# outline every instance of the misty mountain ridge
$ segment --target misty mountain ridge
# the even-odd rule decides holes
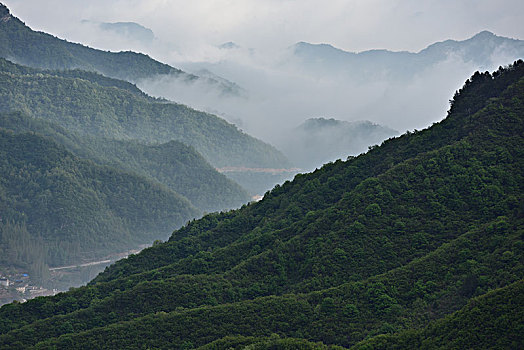
[[[288,165],[287,159],[275,148],[238,130],[235,126],[216,116],[195,110],[169,101],[156,99],[145,94],[129,83],[105,77],[101,75],[79,71],[48,71],[21,66],[0,58],[0,76],[2,80],[0,87],[0,112],[23,111],[30,116],[45,119],[82,135],[87,135],[124,140],[136,139],[146,143],[164,143],[174,139],[194,147],[200,153],[215,167],[234,166],[269,167],[279,168]],[[43,93],[46,99],[39,98]]]
[[[504,64],[524,57],[523,41],[503,37],[484,31],[466,40],[449,40],[438,43],[428,43],[427,47],[417,52],[402,51],[398,52],[382,49],[370,50],[358,53],[344,51],[327,44],[298,43],[285,49],[267,50],[252,50],[242,47],[218,50],[217,57],[205,58],[201,61],[178,62],[177,65],[191,71],[206,69],[243,87],[248,93],[248,99],[225,99],[207,95],[196,96],[173,89],[167,84],[145,86],[144,90],[155,96],[159,95],[171,99],[178,99],[199,109],[219,111],[231,122],[242,126],[243,130],[282,148],[289,136],[287,132],[301,123],[305,116],[331,116],[348,120],[367,119],[400,131],[419,129],[440,120],[449,107],[447,100],[474,71],[493,70]]]
[[[450,40],[435,43],[417,53],[423,56],[436,57],[441,56],[442,58],[446,54],[457,52],[463,56],[465,61],[471,61],[478,65],[481,70],[489,69],[493,63],[492,56],[497,53],[497,50],[506,51],[509,56],[522,57],[524,54],[524,40],[509,38],[497,35],[491,32],[485,30],[468,39],[462,41]],[[493,55],[487,55],[490,51]]]
[[[96,139],[110,139],[122,141],[121,146],[127,145],[144,150],[132,156],[121,150],[114,151],[115,147],[110,147],[111,152],[102,151],[102,158],[95,154],[109,145],[106,141],[94,148],[95,152],[88,152],[88,157],[109,161],[136,167],[135,171],[143,171],[174,189],[196,199],[196,206],[207,211],[234,207],[244,202],[245,193],[214,170],[209,168],[209,164],[216,168],[229,167],[258,168],[289,168],[290,164],[284,155],[272,146],[246,134],[233,125],[218,117],[167,101],[150,97],[128,82],[108,78],[96,73],[76,70],[72,71],[49,71],[21,66],[0,58],[0,111],[9,112],[21,111],[29,117],[44,119],[80,136],[90,144]],[[192,147],[190,151],[181,153],[194,154],[198,151],[206,160],[200,162],[200,155],[194,157],[194,166],[183,165],[177,171],[196,180],[202,180],[197,189],[182,189],[175,184],[173,175],[168,173],[177,169],[167,169],[157,157],[158,162],[152,167],[160,170],[151,172],[151,164],[143,155],[152,150],[143,144],[156,145],[176,140]],[[252,195],[258,195],[273,187],[281,179],[271,175],[253,177],[249,171],[242,171],[234,176],[228,172],[224,174],[242,185]],[[213,185],[209,187],[204,182],[212,180]],[[222,189],[213,186],[219,183],[223,185]],[[187,173],[181,169],[194,169]],[[187,180],[180,182],[188,185]]]
[[[345,159],[349,156],[354,156],[367,151],[369,146],[379,144],[386,139],[399,135],[399,132],[390,128],[367,121],[355,121],[351,122],[339,120],[332,118],[310,118],[295,128],[287,132],[288,136],[285,142],[278,146],[283,150],[290,160],[305,170],[317,168],[326,163],[338,159]]]
[[[197,87],[201,84],[211,84],[213,89],[217,89],[225,94],[230,94],[236,92],[228,86],[222,86],[222,82],[213,79],[209,77],[202,78],[153,59],[146,54],[129,51],[113,52],[99,50],[76,43],[72,43],[43,32],[34,31],[17,18],[11,15],[9,9],[0,2],[0,56],[20,64],[36,68],[53,69],[79,69],[98,72],[106,76],[138,83],[143,79],[167,77],[188,88],[197,83]],[[150,38],[152,33],[146,28],[135,23],[125,22],[118,23],[99,23],[100,28],[104,31],[112,31],[124,36],[130,36],[142,40],[144,36]]]
[[[90,25],[95,26],[104,31],[110,35],[117,35],[122,37],[128,40],[133,40],[141,43],[145,45],[151,44],[155,38],[154,32],[149,28],[145,27],[138,23],[132,22],[102,22],[87,20],[82,20],[82,24]]]
[[[379,126],[379,125],[370,121],[365,120],[359,121],[345,121],[332,118],[319,117],[317,118],[311,118],[307,119],[304,123],[298,126],[297,129],[312,132],[321,130],[327,128],[345,127],[352,126],[364,126],[368,127]],[[382,128],[392,130],[390,131],[398,133],[398,131],[382,126]]]
[[[228,50],[233,49],[237,49],[241,48],[240,46],[235,43],[231,41],[224,43],[219,45],[218,48],[220,49],[224,49]]]
[[[222,90],[219,90],[220,96],[224,97],[233,96],[242,98],[246,98],[248,94],[246,90],[237,84],[222,77],[214,73],[207,69],[201,69],[193,73],[204,79],[207,79],[210,86],[221,84]]]
[[[300,42],[291,47],[294,54],[304,68],[310,67],[325,73],[338,74],[350,74],[355,78],[363,78],[367,74],[383,74],[387,77],[394,78],[406,78],[415,74],[429,66],[446,60],[450,57],[460,58],[465,62],[470,62],[482,70],[493,69],[493,55],[514,58],[524,57],[524,41],[498,36],[488,31],[483,31],[470,38],[462,41],[450,40],[435,43],[416,53],[405,51],[391,51],[384,49],[376,49],[364,51],[358,53],[345,51],[328,44],[312,44],[305,42]]]
[[[200,213],[224,210],[237,207],[248,201],[250,197],[239,185],[220,174],[193,148],[178,141],[172,140],[163,144],[146,144],[133,140],[117,140],[89,135],[81,136],[47,120],[29,117],[23,113],[0,113],[0,128],[20,133],[27,132],[34,132],[47,137],[64,146],[76,156],[89,159],[101,165],[108,165],[131,173],[135,173],[151,181],[160,183],[173,191],[189,200],[193,206],[199,209]]]
[[[0,47],[0,56],[26,66],[48,69],[74,69],[78,68],[89,71],[95,71],[110,77],[133,81],[155,74],[172,74],[179,75],[185,72],[154,60],[145,54],[130,52],[120,52],[116,53],[97,50],[77,43],[72,43],[45,33],[34,31],[17,18],[11,15],[8,8],[0,2],[0,15],[3,19],[0,23],[0,35],[2,39]]]
[[[210,72],[204,72],[205,77],[198,77],[154,60],[147,55],[130,52],[115,53],[92,49],[83,45],[70,43],[47,34],[33,31],[19,20],[11,15],[6,6],[0,5],[3,17],[0,23],[0,56],[7,57],[14,61],[32,67],[63,70],[73,68],[78,68],[103,74],[108,77],[114,77],[137,83],[140,88],[151,94],[166,97],[173,101],[187,100],[184,96],[193,96],[202,101],[211,96],[222,101],[232,96],[237,100],[244,100],[245,90],[238,85],[217,76]],[[229,138],[229,145],[218,146],[209,140],[200,143],[207,126],[200,130],[179,125],[179,134],[174,138],[194,147],[213,165],[219,167],[227,166],[277,168],[287,167],[288,162],[280,152],[268,145],[263,146],[266,150],[261,158],[249,156],[240,162],[235,162],[236,156],[231,156],[231,152],[250,152],[262,145],[242,146],[230,144],[237,137]],[[97,77],[78,71],[64,71],[62,76],[69,74],[75,76],[81,75],[88,80],[93,79],[99,84],[122,88],[150,101],[155,100],[146,95],[135,86],[124,84],[108,78]],[[127,129],[134,128],[135,132],[129,133],[106,134],[112,127],[101,129],[96,121],[92,127],[103,133],[105,137],[130,138],[139,138],[148,142],[168,142],[173,136],[156,138],[151,136],[144,139],[142,131],[149,129],[148,127],[139,130],[133,126],[125,123],[119,125]],[[190,111],[185,106],[171,103],[171,109],[167,100],[157,101],[156,106],[162,105],[176,114],[189,116],[183,110]],[[276,184],[272,178],[263,181],[264,191]],[[159,121],[158,113],[151,110],[142,112],[149,114],[145,118],[154,117]],[[111,109],[109,115],[127,113],[121,108]],[[18,101],[15,108],[10,107],[4,111],[20,110],[19,106],[24,103]],[[154,134],[165,133],[164,128],[154,128]],[[191,122],[197,124],[195,116],[205,114],[196,111]],[[261,194],[253,188],[246,188],[253,194]],[[209,150],[213,155],[195,144],[198,143]],[[31,116],[31,108],[25,108],[25,112]],[[224,154],[217,150],[221,148],[228,149]],[[190,135],[192,130],[202,135]],[[137,114],[137,110],[128,110],[132,114]],[[244,139],[250,137],[240,131]],[[78,114],[77,110],[71,109],[73,115]],[[88,93],[97,93],[95,88]],[[118,101],[113,100],[107,103],[113,104]],[[56,104],[50,108],[56,111]],[[75,121],[67,117],[69,123]],[[104,113],[98,113],[98,119]],[[77,128],[77,132],[86,132]],[[140,132],[143,136],[138,136],[136,132]],[[249,179],[243,184],[250,184]],[[208,118],[215,119],[210,114]],[[240,179],[245,176],[242,172]]]

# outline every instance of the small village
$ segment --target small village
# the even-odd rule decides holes
[[[34,284],[27,273],[18,273],[10,275],[0,275],[0,306],[14,301],[23,302],[36,297],[43,296],[48,296],[57,294],[59,291],[55,289],[50,290]]]
[[[22,270],[6,267],[0,270],[0,306],[13,302],[13,301],[22,302],[41,296],[51,296],[67,290],[67,286],[78,286],[83,284],[92,279],[106,267],[113,262],[127,257],[132,254],[136,254],[150,245],[142,244],[137,248],[122,252],[116,253],[94,261],[86,261],[72,265],[52,267],[48,269],[49,274],[46,285],[56,286],[56,288],[47,288],[43,286],[39,279]]]

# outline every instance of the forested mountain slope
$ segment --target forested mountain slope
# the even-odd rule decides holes
[[[109,77],[135,82],[141,79],[163,76],[173,76],[187,83],[200,82],[219,89],[225,94],[238,94],[240,91],[236,85],[229,82],[225,82],[208,77],[201,77],[186,73],[181,70],[155,60],[145,54],[128,51],[124,52],[112,52],[94,49],[77,43],[72,43],[43,32],[34,31],[17,18],[11,15],[8,8],[0,2],[0,56],[23,65],[40,68],[65,70],[72,69],[80,69],[88,71],[94,71]]]
[[[59,295],[6,306],[0,309],[0,345],[23,348],[71,347],[76,348],[189,348],[205,346],[223,349],[240,344],[270,346],[312,347],[312,343],[350,347],[376,335],[426,327],[463,308],[475,297],[492,298],[490,292],[522,280],[524,276],[523,209],[524,171],[524,62],[520,61],[494,73],[475,73],[454,97],[447,118],[427,129],[389,140],[358,157],[329,164],[310,174],[301,175],[266,194],[263,200],[226,213],[210,214],[174,232],[168,242],[154,246],[111,266],[88,285]],[[510,327],[507,332],[494,331],[501,344],[523,343],[523,336]],[[522,308],[522,294],[516,284],[508,288],[516,295],[514,306]],[[466,322],[459,325],[466,334],[475,325]],[[522,324],[520,313],[507,318]],[[479,346],[487,347],[492,342],[480,340]],[[484,312],[483,319],[488,323],[493,318]]]
[[[273,147],[238,130],[235,126],[216,116],[194,110],[185,106],[149,97],[129,83],[104,77],[98,74],[79,71],[50,71],[28,68],[0,59],[0,112],[21,111],[32,117],[45,119],[82,135],[97,136],[122,140],[133,139],[151,143],[163,143],[176,140],[193,147],[200,153],[215,167],[234,166],[279,168],[289,165],[286,158]]]
[[[52,69],[73,69],[78,68],[90,71],[96,71],[107,76],[121,79],[134,81],[138,79],[160,74],[185,74],[184,72],[152,59],[147,55],[131,52],[120,52],[116,53],[93,49],[76,43],[71,43],[42,32],[35,32],[16,17],[12,16],[5,5],[0,4],[0,56],[28,66]],[[197,76],[187,76],[192,79]]]
[[[79,157],[90,159],[100,164],[104,164],[138,174],[165,185],[175,192],[184,196],[198,209],[209,212],[238,207],[250,199],[247,193],[240,186],[219,173],[199,154],[191,147],[174,140],[160,145],[148,145],[135,141],[115,140],[85,135],[80,136],[46,120],[30,117],[20,112],[0,113],[0,128],[8,129],[17,132],[36,132],[51,138],[65,147]]]
[[[199,211],[186,199],[165,187],[136,175],[78,158],[51,140],[34,133],[22,133],[18,134],[0,129],[0,205],[2,237],[1,258],[4,264],[27,264],[27,259],[13,259],[26,249],[24,240],[18,237],[21,230],[29,243],[39,242],[29,254],[35,263],[56,266],[79,261],[83,258],[103,257],[107,254],[128,250],[166,235],[175,226],[180,226],[190,218],[199,215]]]
[[[524,279],[507,286],[496,289],[469,301],[465,307],[453,314],[442,319],[433,322],[423,329],[404,331],[396,334],[380,335],[356,345],[354,349],[431,349],[435,348],[464,349],[516,349],[522,346],[522,335],[524,331]]]

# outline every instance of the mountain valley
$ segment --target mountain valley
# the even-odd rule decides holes
[[[121,348],[147,347],[162,348],[240,348],[254,343],[268,349],[277,344],[293,348],[386,348],[400,344],[416,347],[417,342],[439,341],[445,335],[447,344],[509,347],[522,342],[522,314],[512,311],[522,309],[523,248],[522,239],[523,129],[524,63],[520,61],[493,73],[475,73],[454,97],[447,118],[429,128],[388,140],[360,156],[328,164],[310,174],[297,175],[293,181],[277,186],[260,201],[229,212],[210,214],[174,232],[167,242],[153,246],[112,265],[85,287],[51,297],[5,306],[1,310],[0,345],[14,347],[28,347]],[[476,329],[473,310],[481,310],[486,340],[467,336]],[[495,314],[490,310],[503,300],[512,303]],[[457,322],[461,323],[461,332],[445,332]]]
[[[508,37],[520,33],[521,6],[509,0],[496,5],[481,2],[466,12],[458,2],[450,13],[445,3],[388,4],[383,0],[374,3],[266,2],[227,2],[201,3],[133,1],[80,3],[57,0],[45,5],[34,0],[8,0],[0,6],[0,349],[199,349],[203,350],[398,349],[519,349],[524,340],[524,41]],[[381,47],[376,42],[413,51],[376,49],[353,52],[335,47]],[[31,27],[13,15],[7,6],[30,22]],[[434,42],[442,37],[467,38]],[[423,41],[433,43],[414,50]]]

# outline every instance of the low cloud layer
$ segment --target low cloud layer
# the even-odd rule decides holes
[[[221,76],[237,83],[248,91],[247,96],[225,98],[217,91],[195,86],[189,88],[182,84],[167,80],[148,80],[137,85],[152,94],[187,103],[193,107],[221,115],[253,134],[278,145],[281,136],[308,118],[324,116],[348,121],[369,120],[401,131],[421,129],[443,118],[449,106],[448,101],[476,69],[491,70],[511,62],[515,57],[501,50],[493,51],[489,66],[480,67],[477,63],[465,60],[461,55],[452,52],[440,61],[422,68],[392,78],[387,71],[378,71],[372,76],[346,76],[333,72],[315,71],[311,68],[304,69],[288,49],[269,56],[264,52],[250,50],[234,49],[230,55],[224,55],[220,62],[180,62],[181,67],[191,72],[206,68]]]

